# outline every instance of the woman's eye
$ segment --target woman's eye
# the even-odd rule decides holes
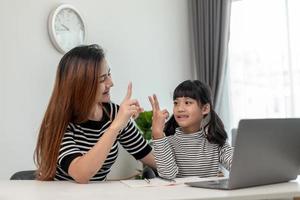
[[[107,77],[105,76],[106,77],[101,77],[99,80],[100,83],[106,82],[105,81]]]

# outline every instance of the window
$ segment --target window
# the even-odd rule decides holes
[[[300,116],[300,98],[300,26],[297,21],[300,17],[300,2],[297,0],[244,0],[232,2],[230,33],[229,50],[229,85],[232,113],[232,122],[231,127],[237,127],[238,121],[243,118],[265,118],[288,117],[295,117]]]

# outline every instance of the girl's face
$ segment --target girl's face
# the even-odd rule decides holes
[[[210,112],[210,109],[209,104],[201,105],[194,99],[187,97],[179,97],[174,100],[174,102],[173,113],[176,121],[185,133],[193,133],[199,131],[201,122],[204,116]]]
[[[107,63],[105,59],[103,59],[101,66],[101,71],[99,77],[99,83],[97,97],[97,102],[101,102],[105,103],[106,102],[110,102],[110,89],[113,85],[113,82],[111,76],[110,68],[109,68]]]

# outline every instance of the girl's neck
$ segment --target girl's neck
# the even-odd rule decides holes
[[[181,127],[182,131],[186,134],[190,134],[195,133],[200,131],[200,126],[199,128],[197,127],[198,128],[185,127]]]
[[[102,119],[103,115],[103,109],[101,104],[97,103],[97,105],[96,103],[89,115],[88,119],[94,121],[100,121]]]

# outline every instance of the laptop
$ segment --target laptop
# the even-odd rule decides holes
[[[188,182],[184,184],[195,187],[218,189],[228,189],[226,190],[255,186],[285,182],[296,179],[299,173],[300,165],[300,118],[286,118],[284,119],[246,119],[240,120],[237,131],[235,147],[233,155],[231,168],[228,179],[198,182]]]

